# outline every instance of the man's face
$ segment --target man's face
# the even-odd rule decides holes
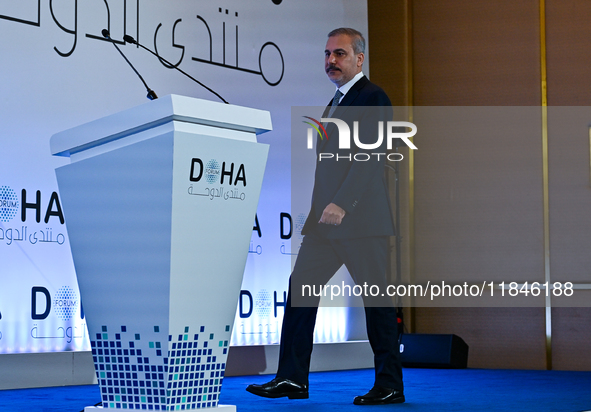
[[[351,37],[347,35],[342,34],[334,36],[328,38],[325,50],[325,70],[330,80],[338,87],[340,87],[352,79],[355,75],[361,71],[362,66],[364,59],[364,54],[360,53],[356,55],[354,51]]]

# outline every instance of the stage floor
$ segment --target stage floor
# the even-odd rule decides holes
[[[220,404],[235,404],[239,412],[321,412],[331,411],[348,412],[362,409],[381,410],[394,410],[418,412],[477,411],[546,412],[578,412],[591,410],[591,372],[492,370],[466,369],[460,370],[404,369],[406,404],[362,407],[351,404],[354,396],[366,393],[373,381],[373,370],[365,370],[311,373],[310,378],[310,396],[309,400],[265,399],[246,393],[245,388],[249,383],[261,383],[270,380],[272,376],[227,377],[224,381]],[[29,411],[42,412],[77,412],[100,401],[99,388],[95,385],[0,391],[0,411],[21,412]]]

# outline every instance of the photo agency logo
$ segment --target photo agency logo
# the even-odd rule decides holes
[[[401,146],[399,139],[412,150],[418,150],[417,146],[409,139],[418,133],[416,125],[410,122],[398,121],[377,121],[377,128],[377,136],[376,141],[372,143],[363,142],[360,138],[359,133],[360,126],[358,121],[353,121],[353,133],[346,121],[335,118],[321,118],[320,121],[308,116],[302,116],[310,121],[302,121],[312,127],[307,129],[307,149],[312,149],[315,135],[322,149],[329,138],[327,131],[328,123],[332,123],[336,126],[338,134],[338,150],[351,150],[352,142],[359,149],[364,151],[345,154],[333,152],[318,152],[318,161],[333,159],[337,161],[368,161],[373,158],[379,160],[384,157],[389,161],[401,161],[404,156],[399,153],[374,152],[383,147],[385,138],[387,151],[391,151],[393,147]]]

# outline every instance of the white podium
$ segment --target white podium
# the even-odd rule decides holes
[[[90,407],[85,410],[192,410],[218,407],[231,333],[269,147],[256,142],[256,135],[272,129],[270,115],[265,111],[171,95],[54,135],[49,144],[53,155],[70,157],[72,163],[56,170],[59,187],[103,404],[102,408]]]

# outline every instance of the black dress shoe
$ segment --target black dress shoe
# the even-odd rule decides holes
[[[354,405],[379,405],[397,403],[405,403],[405,398],[403,392],[396,390],[382,387],[378,386],[374,386],[368,393],[362,396],[358,396],[354,398]]]
[[[262,397],[273,398],[287,397],[290,399],[309,399],[308,385],[300,384],[290,380],[282,378],[275,378],[269,382],[261,385],[255,384],[250,385],[245,389],[249,392]]]

